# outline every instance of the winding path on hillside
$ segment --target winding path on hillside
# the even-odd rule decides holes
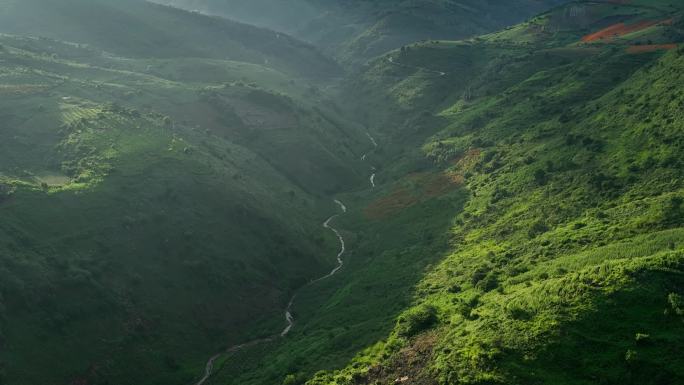
[[[246,348],[274,341],[278,338],[283,338],[287,336],[295,325],[295,320],[292,314],[292,308],[299,292],[316,283],[332,277],[338,273],[344,265],[344,261],[343,257],[346,252],[346,245],[345,240],[340,231],[331,225],[335,219],[347,212],[347,207],[339,200],[335,199],[334,201],[342,213],[333,215],[323,223],[323,227],[333,232],[339,240],[340,246],[340,250],[337,255],[337,266],[326,275],[311,281],[307,284],[299,288],[296,293],[292,296],[284,312],[286,326],[280,334],[247,342],[242,344],[231,346],[223,352],[217,354],[211,357],[206,364],[203,376],[195,385],[204,385],[213,375],[217,360],[224,354],[233,353],[237,352]],[[369,132],[367,135],[374,147],[374,150],[379,146]],[[375,173],[374,172],[370,179],[373,189],[375,186]],[[366,160],[368,153],[362,155],[362,160]]]
[[[396,62],[392,56],[388,57],[388,62],[393,65],[405,68],[416,69],[423,70],[430,73],[436,74],[442,77],[447,75],[447,73],[442,71],[439,71],[424,67],[408,65]]]

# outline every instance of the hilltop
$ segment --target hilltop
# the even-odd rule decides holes
[[[475,1],[430,0],[412,1],[366,1],[358,0],[341,2],[328,0],[294,0],[286,3],[274,0],[260,0],[247,2],[234,0],[159,0],[159,2],[208,13],[212,13],[282,31],[304,40],[309,41],[345,63],[359,63],[407,44],[426,39],[446,39],[455,40],[485,33],[519,22],[554,5],[562,3],[562,0],[516,0],[503,3]]]
[[[280,33],[216,17],[212,17],[163,6],[140,0],[123,0],[119,1],[103,0],[61,0],[57,2],[49,0],[36,0],[16,1],[4,1],[0,11],[0,32],[50,38],[92,46],[118,56],[153,58],[204,58],[236,61],[268,66],[297,77],[318,78],[339,76],[339,67],[312,46]]]

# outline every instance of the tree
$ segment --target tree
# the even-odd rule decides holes
[[[673,313],[680,316],[684,316],[684,297],[676,293],[670,293],[668,296],[668,301],[670,306]]]
[[[542,169],[536,169],[534,173],[534,178],[537,184],[542,185],[546,184],[548,180],[548,176],[546,171]]]
[[[674,196],[667,200],[663,207],[661,217],[662,215],[662,223],[667,226],[673,226],[680,225],[684,220],[683,216],[684,214],[683,206],[684,202],[684,198],[678,196]]]
[[[539,220],[532,224],[532,225],[528,231],[528,237],[533,238],[548,231],[549,229],[545,222],[541,220]]]
[[[399,329],[399,335],[406,337],[411,337],[433,326],[437,321],[437,310],[434,306],[422,304],[409,310],[400,316],[398,320]]]

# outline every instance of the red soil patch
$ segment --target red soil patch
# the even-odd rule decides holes
[[[459,171],[463,171],[468,170],[477,163],[481,155],[482,151],[478,148],[474,148],[469,150],[462,156],[456,159],[455,159],[454,163]]]
[[[599,31],[585,36],[582,39],[583,42],[608,41],[618,37],[645,29],[663,22],[664,21],[660,21],[647,20],[628,25],[624,23],[615,24]]]
[[[631,46],[627,48],[627,52],[631,54],[635,54],[652,52],[660,50],[670,50],[678,48],[678,44],[663,44],[647,45]]]
[[[463,183],[463,179],[460,175],[443,173],[441,174],[435,175],[425,178],[422,188],[422,197],[427,198],[431,198],[444,195],[455,189],[455,188]]]
[[[406,188],[400,188],[394,190],[390,195],[380,198],[369,205],[364,211],[366,216],[371,219],[382,219],[390,216],[406,208],[414,205],[419,202],[419,198]]]
[[[449,173],[416,173],[408,176],[404,184],[396,188],[388,195],[380,198],[371,203],[364,211],[365,215],[371,219],[382,219],[396,214],[401,211],[414,205],[432,198],[441,196],[453,191],[463,183],[463,179],[460,175]]]

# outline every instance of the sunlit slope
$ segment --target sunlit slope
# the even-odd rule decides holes
[[[0,5],[0,32],[54,38],[93,46],[121,56],[166,58],[197,57],[232,60],[265,65],[293,74],[311,78],[337,76],[338,67],[311,46],[285,35],[248,25],[162,6],[140,0],[62,0],[58,1],[44,0],[33,0],[19,1],[9,0]]]
[[[684,95],[679,90],[684,86],[680,7],[634,1],[624,5],[578,2],[506,31],[465,42],[421,43],[377,61],[352,87],[367,98],[355,114],[366,114],[381,133],[379,141],[395,146],[378,155],[388,158],[378,177],[382,187],[362,211],[369,222],[391,224],[406,215],[450,220],[447,245],[433,257],[442,258],[414,288],[414,305],[397,317],[394,330],[353,360],[346,369],[316,374],[308,384],[365,384],[398,382],[410,384],[590,384],[600,380],[609,384],[665,384],[682,382],[684,263],[682,132]],[[470,196],[462,209],[416,212],[412,189],[425,192],[425,182],[401,189],[403,178],[414,178],[416,170],[449,174]],[[617,23],[643,23],[639,34],[587,43],[583,38]],[[396,263],[374,284],[384,286],[402,274],[403,264]],[[428,137],[409,168],[411,153],[395,149]],[[590,15],[580,24],[560,24],[566,17],[575,19],[578,12]],[[435,240],[416,241],[413,257],[429,259],[419,247]],[[363,298],[350,292],[340,292],[337,302]],[[378,266],[397,257],[378,255],[373,263]],[[293,381],[300,378],[297,364],[290,367]],[[668,20],[650,26],[643,20]]]
[[[0,213],[2,381],[10,384],[79,383],[191,384],[201,373],[207,358],[225,346],[282,331],[282,309],[293,289],[326,271],[335,242],[319,225],[334,208],[319,199],[346,186],[367,186],[368,165],[377,167],[376,189],[339,196],[351,210],[336,223],[349,243],[345,267],[334,278],[301,291],[293,308],[297,325],[286,339],[223,357],[209,383],[216,384],[553,384],[676,384],[684,381],[681,348],[684,329],[682,138],[683,72],[681,11],[673,1],[576,2],[500,32],[458,42],[431,39],[378,58],[352,82],[336,106],[322,90],[291,80],[284,68],[217,57],[185,57],[180,61],[163,55],[103,54],[102,49],[49,40],[2,36],[0,54]],[[365,122],[381,146],[360,160],[372,148],[363,130],[342,118],[346,113]]]
[[[349,88],[353,92],[363,92],[364,98],[347,98],[351,100],[363,100],[355,114],[363,114],[381,130],[385,130],[391,139],[411,134],[428,135],[434,124],[422,130],[418,125],[404,124],[406,119],[417,111],[427,112],[442,109],[446,112],[435,117],[440,120],[447,113],[457,112],[475,100],[498,93],[543,69],[556,67],[560,64],[571,66],[578,60],[608,53],[631,53],[630,59],[637,62],[645,58],[638,53],[664,52],[675,49],[684,41],[682,22],[682,7],[666,2],[640,2],[634,1],[619,5],[607,2],[579,2],[547,12],[528,21],[498,32],[463,41],[438,40],[407,45],[404,49],[394,51],[374,61],[372,66],[361,74]],[[616,27],[627,28],[632,33],[616,35]],[[545,60],[536,60],[531,66],[528,59],[543,56]],[[575,68],[580,73],[592,72],[585,68]],[[606,38],[591,38],[598,35]]]
[[[323,97],[269,68],[230,61],[195,59],[180,60],[112,58],[95,49],[53,40],[2,36],[0,50],[0,212],[0,261],[3,347],[0,353],[2,381],[13,384],[34,384],[79,382],[106,383],[187,384],[202,371],[206,358],[225,346],[257,335],[271,335],[282,327],[282,311],[292,291],[332,266],[331,240],[319,223],[335,208],[319,195],[360,181],[358,152],[367,147],[365,134],[324,107],[315,107]],[[262,87],[249,79],[263,80]]]

